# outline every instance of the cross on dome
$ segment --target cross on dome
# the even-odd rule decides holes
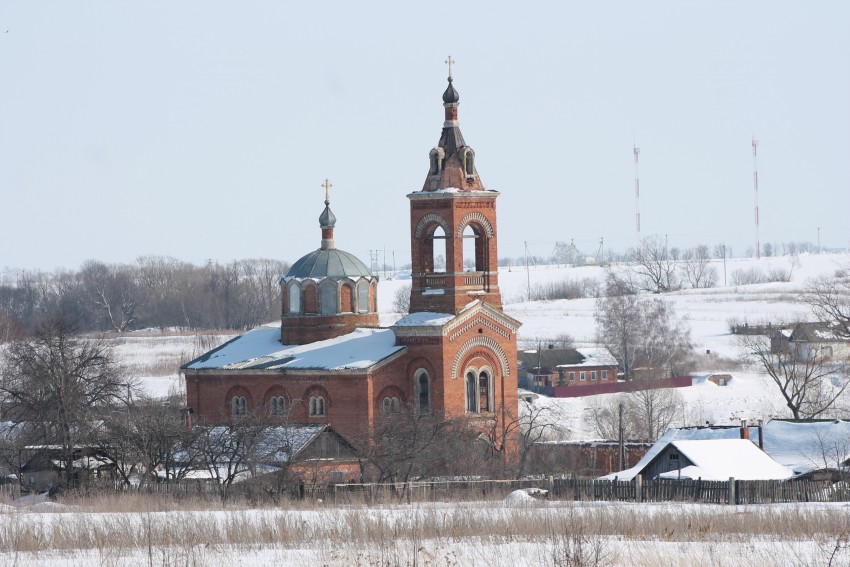
[[[329,193],[330,189],[334,186],[328,181],[327,177],[322,185],[322,186],[325,190],[325,202],[324,200],[325,205],[329,205],[330,202],[329,197]]]
[[[450,54],[444,63],[448,65],[448,78],[451,82],[452,78],[452,65],[457,62],[451,58]]]

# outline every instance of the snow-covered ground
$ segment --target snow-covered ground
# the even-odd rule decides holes
[[[19,510],[0,505],[0,564],[53,567],[157,565],[216,566],[386,565],[475,566],[499,567],[568,565],[657,566],[706,566],[845,565],[850,554],[845,544],[847,504],[815,504],[724,507],[679,502],[663,504],[545,502],[506,498],[502,501],[363,506],[320,505],[315,509],[279,508],[103,512],[53,503],[49,509]]]
[[[729,321],[757,323],[766,320],[810,319],[809,309],[801,300],[807,281],[817,276],[832,275],[838,270],[850,268],[850,255],[845,254],[798,255],[790,282],[781,282],[679,291],[659,296],[675,305],[678,314],[688,316],[697,355],[697,372],[711,372],[724,369],[724,361],[740,356],[735,338],[729,332]],[[520,344],[530,345],[566,334],[573,338],[577,346],[595,345],[594,299],[523,302],[530,281],[532,286],[565,280],[604,279],[606,268],[595,266],[576,267],[534,266],[527,271],[523,268],[501,269],[499,276],[506,312],[523,323],[519,333]],[[707,382],[678,390],[686,400],[680,424],[731,423],[743,417],[752,419],[789,416],[776,388],[765,375],[754,372],[734,372],[731,384],[723,388]],[[119,357],[130,367],[150,394],[163,395],[182,388],[177,370],[180,364],[229,339],[235,335],[195,336],[162,336],[149,331],[127,334],[116,346]],[[586,409],[588,401],[601,396],[543,401],[557,406],[569,439],[584,439],[596,437]],[[395,277],[384,277],[379,284],[379,309],[383,326],[391,324],[401,316],[393,312],[393,301],[397,291],[410,283],[409,274],[400,273]],[[731,282],[736,271],[757,268],[765,272],[792,269],[791,257],[773,257],[760,259],[728,259],[726,263],[727,281]],[[714,261],[722,285],[723,279],[723,262]]]

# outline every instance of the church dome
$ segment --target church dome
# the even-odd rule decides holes
[[[448,85],[442,97],[444,103],[449,104],[455,103],[459,102],[459,94],[452,84],[453,79],[450,76],[448,79]]]
[[[314,278],[318,279],[327,277],[336,278],[343,278],[348,277],[354,279],[360,277],[373,277],[372,273],[368,267],[354,255],[336,248],[316,250],[304,256],[296,262],[292,266],[283,279],[298,278]]]

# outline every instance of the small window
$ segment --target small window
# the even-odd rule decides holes
[[[393,397],[388,396],[383,399],[382,404],[382,412],[386,415],[393,413],[400,413],[400,401],[398,397],[392,396]]]
[[[309,417],[318,417],[325,416],[325,401],[323,396],[312,396],[309,400]]]
[[[286,401],[284,397],[280,396],[277,396],[270,398],[268,403],[269,415],[274,416],[282,416],[286,414]]]
[[[669,460],[672,461],[679,461],[679,454],[677,453],[670,453],[669,456]]]
[[[569,372],[569,381],[575,381],[575,372]]]
[[[603,381],[607,381],[608,379],[608,371],[606,370],[602,370],[601,373],[601,380]]]
[[[233,416],[243,416],[247,415],[247,398],[244,396],[233,396],[231,403],[231,412]]]
[[[580,381],[586,381],[586,372],[582,371],[581,373],[580,371]]]
[[[596,381],[597,379],[597,375],[596,371],[591,371],[590,374],[590,380],[592,381]]]

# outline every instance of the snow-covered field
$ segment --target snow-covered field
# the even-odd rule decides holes
[[[419,565],[435,567],[486,566],[490,567],[610,565],[615,566],[780,566],[846,565],[850,551],[846,547],[848,507],[843,504],[821,504],[724,507],[683,503],[660,504],[541,502],[510,498],[500,501],[342,507],[320,505],[313,509],[284,508],[109,511],[53,504],[51,511],[21,511],[0,505],[0,562],[5,565],[70,566],[108,565],[263,566],[376,566]]]

